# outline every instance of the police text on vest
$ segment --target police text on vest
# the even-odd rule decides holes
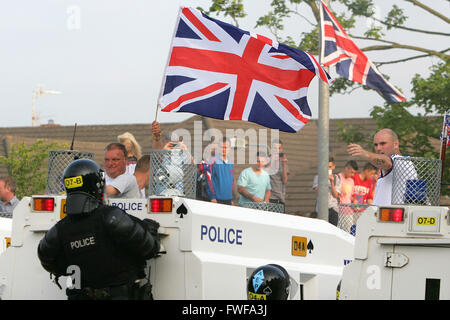
[[[74,248],[77,249],[88,246],[93,245],[95,245],[95,240],[94,236],[90,236],[92,237],[83,238],[85,239],[76,240],[70,243],[71,249],[73,250]]]

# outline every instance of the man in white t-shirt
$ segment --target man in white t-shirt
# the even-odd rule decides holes
[[[381,170],[381,174],[377,182],[374,198],[372,204],[378,206],[387,205],[391,205],[392,201],[391,196],[392,198],[393,159],[400,156],[399,143],[398,136],[393,130],[385,128],[377,132],[374,138],[374,145],[375,153],[369,152],[357,144],[348,144],[347,151],[351,156],[356,156],[368,161]]]
[[[119,143],[110,143],[105,149],[104,166],[106,174],[106,183],[105,192],[108,198],[141,198],[140,191],[136,179],[134,175],[126,174],[127,156],[127,152],[125,146]]]

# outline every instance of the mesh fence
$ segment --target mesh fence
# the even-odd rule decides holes
[[[284,208],[283,204],[274,203],[258,202],[243,202],[241,206],[243,207],[273,212],[284,213]]]
[[[440,201],[441,169],[441,163],[440,159],[434,159],[411,157],[394,157],[392,192],[392,204],[401,204],[439,206]]]
[[[186,151],[177,149],[173,149],[169,150],[154,150],[150,151],[150,167],[149,190],[149,195],[176,196],[183,196],[189,198],[196,199],[196,194],[197,166],[191,163],[191,157]]]
[[[364,204],[340,204],[339,207],[338,222],[337,227],[355,236],[356,234],[356,224],[358,219],[364,211],[368,206]]]
[[[74,160],[84,158],[93,160],[95,154],[87,152],[82,152],[71,150],[53,150],[49,152],[48,168],[48,172],[46,192],[48,194],[59,194],[65,191],[63,179],[63,174],[66,167]]]

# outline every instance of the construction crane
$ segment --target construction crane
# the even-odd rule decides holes
[[[38,98],[43,94],[61,94],[61,92],[56,90],[45,90],[43,89],[43,85],[39,84],[35,87],[35,88],[32,93],[32,126],[35,126],[40,124],[40,114],[36,112],[36,103]]]

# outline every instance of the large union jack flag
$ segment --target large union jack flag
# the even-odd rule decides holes
[[[340,75],[348,79],[362,84],[377,91],[386,101],[393,103],[407,100],[400,92],[384,78],[375,66],[359,48],[355,44],[342,27],[325,4],[322,2],[321,10],[322,50],[321,54],[322,56],[321,63],[325,66],[329,66],[336,65],[336,72]]]
[[[287,132],[297,132],[311,119],[311,112],[307,102],[307,89],[315,74],[328,83],[332,80],[311,54],[274,42],[268,38],[245,31],[227,23],[211,18],[195,9],[184,7],[180,11],[170,51],[160,95],[159,102],[162,112],[188,112],[219,119],[251,121],[272,128]]]

